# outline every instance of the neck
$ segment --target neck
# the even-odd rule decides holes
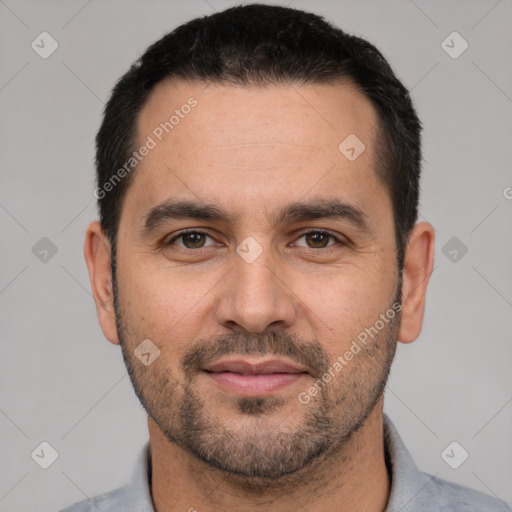
[[[315,461],[282,482],[282,486],[277,486],[275,480],[266,492],[260,481],[252,492],[245,481],[242,487],[236,477],[209,466],[174,444],[169,442],[154,422],[148,418],[152,464],[152,480],[151,487],[155,512],[188,511],[200,511],[218,512],[228,510],[237,510],[241,512],[250,512],[263,509],[267,512],[295,512],[299,507],[312,512],[349,511],[381,512],[385,510],[390,490],[390,477],[386,468],[383,438],[382,409],[383,403],[381,399],[362,426],[339,451],[325,459]]]

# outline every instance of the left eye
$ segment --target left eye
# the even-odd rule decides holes
[[[181,240],[181,245],[177,246],[186,249],[200,249],[204,247],[209,247],[205,243],[205,238],[209,238],[213,240],[213,238],[205,232],[199,231],[188,231],[179,233],[169,240],[165,245],[173,245],[177,240]],[[341,242],[333,235],[324,231],[309,231],[299,236],[298,240],[305,238],[307,244],[309,244],[309,248],[316,249],[320,249],[328,247],[331,239],[339,243]]]
[[[329,239],[333,239],[334,241],[339,242],[339,240],[333,235],[327,232],[321,231],[311,231],[302,234],[298,239],[305,237],[309,242],[314,244],[313,248],[315,249],[320,248],[324,248],[328,246]]]

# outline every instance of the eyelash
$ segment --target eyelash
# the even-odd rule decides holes
[[[187,230],[181,231],[174,236],[168,241],[164,242],[163,246],[166,247],[174,244],[174,242],[182,237],[187,234],[198,234],[213,238],[211,235],[204,231],[193,229]],[[307,231],[300,234],[299,238],[311,234],[318,234],[325,235],[335,240],[339,244],[343,245],[347,245],[346,242],[341,240],[331,233],[327,231],[315,229],[311,229]],[[208,248],[209,247],[203,247],[196,249],[191,249],[184,247],[180,247],[178,248],[186,251],[190,251],[199,252]],[[321,249],[329,249],[335,246],[328,246],[323,248],[309,248],[310,250],[317,251]]]

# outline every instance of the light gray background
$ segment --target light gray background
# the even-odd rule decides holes
[[[102,111],[115,82],[148,45],[184,21],[235,5],[224,0],[164,1],[30,1],[0,0],[1,104],[1,160],[0,219],[2,227],[0,291],[2,337],[0,417],[0,511],[52,511],[126,483],[139,450],[147,438],[146,417],[133,392],[123,364],[120,348],[107,342],[99,329],[81,248],[87,223],[95,217],[93,138],[100,124]],[[512,200],[504,197],[511,186],[512,73],[510,68],[512,4],[510,0],[450,1],[294,1],[291,6],[315,11],[337,25],[376,44],[409,89],[424,125],[424,165],[420,214],[436,228],[436,262],[429,289],[422,337],[409,346],[400,345],[388,387],[385,407],[422,470],[512,502],[512,381],[511,377],[512,289]],[[454,471],[441,459],[441,453],[454,439],[470,453],[467,461]],[[44,440],[60,453],[55,463],[44,471],[31,459],[31,452]],[[31,49],[31,42],[45,30],[57,40],[60,47],[46,60]],[[450,58],[440,43],[455,30],[470,44],[458,59]],[[45,235],[59,248],[57,254],[44,264],[32,252],[32,247]],[[441,250],[454,235],[468,247],[468,253],[454,263]]]

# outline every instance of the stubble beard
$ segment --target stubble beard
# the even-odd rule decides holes
[[[279,397],[257,398],[238,397],[236,411],[247,425],[249,417],[254,421],[254,428],[229,428],[208,406],[208,397],[202,397],[195,389],[195,371],[206,359],[225,354],[265,354],[286,355],[312,368],[315,375],[322,376],[332,365],[332,360],[319,343],[305,343],[284,333],[275,331],[256,337],[234,333],[212,342],[205,340],[190,347],[181,362],[184,379],[173,378],[163,356],[146,368],[134,355],[133,351],[140,341],[124,321],[113,273],[116,321],[123,356],[135,392],[145,410],[168,440],[211,467],[220,470],[222,477],[247,492],[261,493],[291,489],[309,479],[332,459],[338,464],[350,465],[352,454],[348,447],[355,433],[359,431],[382,397],[394,357],[401,315],[396,315],[333,379],[328,385],[320,388],[318,395],[307,404],[301,404],[297,399],[292,427],[286,417],[281,422],[273,421],[272,413],[284,406],[284,399]],[[400,285],[394,302],[400,301]]]

